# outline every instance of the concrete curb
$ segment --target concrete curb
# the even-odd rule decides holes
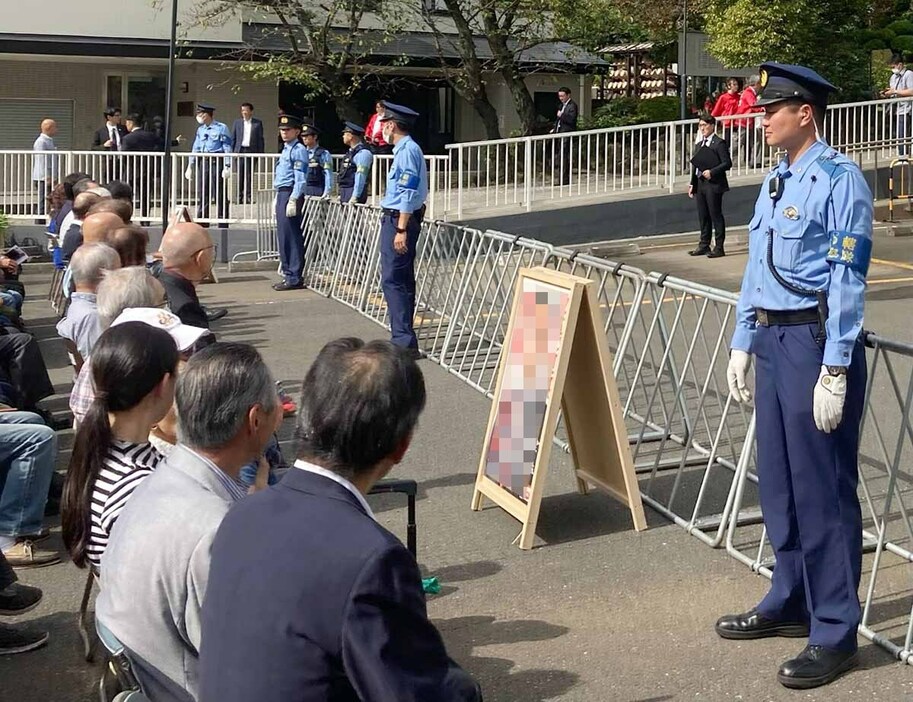
[[[241,272],[264,271],[275,271],[278,266],[278,259],[273,260],[245,261],[230,262],[228,265],[229,272]]]

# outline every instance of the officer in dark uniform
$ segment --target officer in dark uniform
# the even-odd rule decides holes
[[[751,639],[774,636],[809,637],[807,648],[779,668],[778,680],[786,687],[805,689],[827,684],[856,664],[857,629],[860,619],[858,592],[861,570],[861,512],[857,493],[859,433],[865,392],[866,366],[862,335],[864,293],[872,246],[873,202],[869,188],[857,164],[831,148],[820,136],[832,85],[809,68],[769,63],[761,66],[761,93],[757,105],[765,108],[763,123],[768,144],[787,153],[763,184],[749,228],[749,254],[741,290],[727,376],[731,394],[739,402],[751,401],[746,379],[752,355],[756,358],[756,406],[759,491],[765,526],[776,557],[770,590],[757,607],[745,613],[721,617],[715,628],[726,639]]]
[[[343,130],[343,141],[349,149],[342,162],[338,176],[339,194],[341,203],[355,202],[361,204],[366,204],[368,193],[368,180],[373,161],[373,153],[363,141],[364,129],[358,125],[347,121]]]
[[[307,168],[305,192],[306,196],[329,198],[333,183],[332,162],[332,156],[329,151],[318,144],[319,131],[314,125],[306,125],[301,134],[302,140],[307,152]]]
[[[277,161],[274,180],[276,195],[275,211],[281,268],[283,280],[273,285],[273,289],[279,291],[304,288],[302,277],[304,252],[304,244],[302,232],[302,212],[308,156],[307,150],[300,140],[302,121],[296,116],[281,113],[278,120],[279,135],[284,145]]]
[[[384,101],[385,112],[381,117],[383,137],[386,143],[393,144],[393,159],[387,179],[385,195],[380,204],[383,210],[381,221],[380,242],[382,288],[387,305],[393,343],[409,349],[417,359],[421,357],[413,325],[415,305],[415,287],[414,260],[428,193],[428,174],[422,150],[409,134],[419,114],[406,107]]]
[[[189,181],[193,180],[193,170],[196,161],[197,171],[196,185],[199,202],[197,213],[197,219],[209,217],[210,203],[215,197],[219,221],[227,218],[228,205],[224,181],[231,177],[231,159],[197,158],[192,157],[185,172],[185,178]],[[232,154],[232,137],[226,125],[213,119],[214,109],[211,105],[198,104],[196,110],[196,118],[199,125],[192,147],[192,152],[205,154],[214,153]]]

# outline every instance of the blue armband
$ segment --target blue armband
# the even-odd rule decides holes
[[[844,265],[866,277],[871,257],[872,247],[872,240],[849,232],[835,231],[830,233],[830,246],[827,252],[826,261],[831,263]]]
[[[418,188],[420,181],[418,174],[408,170],[405,170],[399,177],[398,183],[401,188],[409,190],[414,190]]]

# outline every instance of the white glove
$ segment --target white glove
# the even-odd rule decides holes
[[[231,167],[229,166],[224,166],[222,172],[222,179],[226,179],[230,178],[231,174]]]
[[[297,216],[297,201],[290,198],[287,204],[286,209],[286,216],[290,218]]]
[[[730,354],[730,359],[727,370],[727,380],[731,396],[737,402],[747,403],[751,401],[752,397],[751,393],[746,384],[746,378],[751,362],[751,355],[741,350],[733,349]]]
[[[841,422],[845,400],[847,378],[845,374],[833,376],[829,373],[826,366],[822,366],[814,391],[813,412],[816,427],[821,431],[829,433],[837,428]]]
[[[193,174],[193,168],[192,166],[188,166],[184,174],[185,179],[189,181],[192,180]]]

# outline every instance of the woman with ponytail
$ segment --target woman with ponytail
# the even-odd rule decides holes
[[[95,399],[76,434],[62,500],[62,526],[64,543],[77,567],[90,566],[98,570],[113,525],[133,490],[156,466],[161,457],[147,440],[152,427],[164,417],[173,403],[176,370],[180,356],[174,340],[169,332],[145,323],[133,321],[112,326],[98,340],[91,357],[91,372],[96,390]]]

